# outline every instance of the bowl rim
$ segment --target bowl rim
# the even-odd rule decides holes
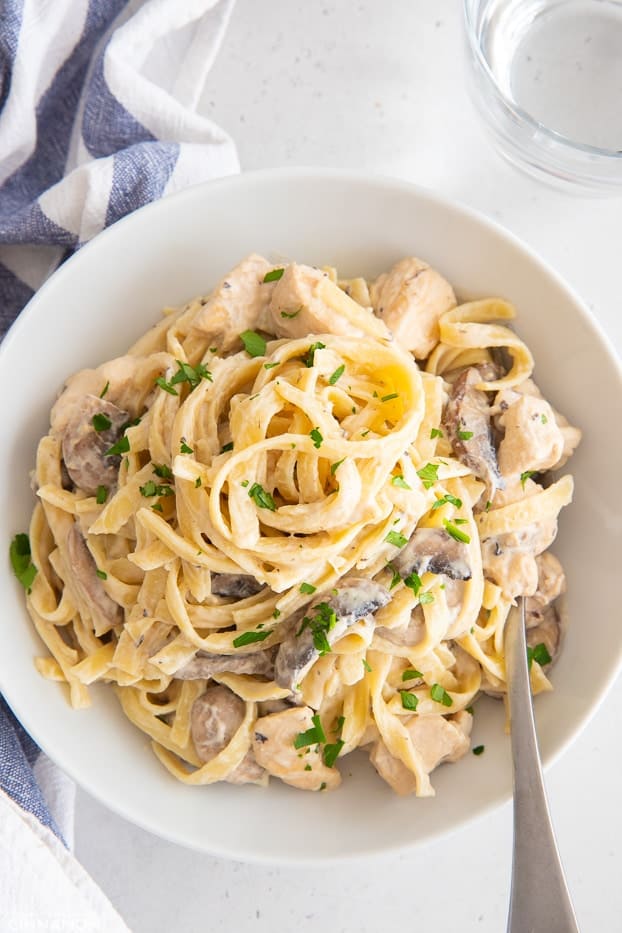
[[[33,296],[8,331],[0,347],[0,365],[41,302],[47,300],[47,292],[73,275],[73,268],[102,243],[116,236],[119,229],[132,224],[135,216],[165,212],[168,200],[178,203],[195,200],[198,190],[245,186],[270,181],[285,185],[289,182],[343,182],[395,193],[426,202],[462,216],[502,240],[523,255],[560,288],[594,334],[608,358],[622,389],[622,363],[610,339],[584,301],[562,277],[528,245],[496,221],[463,203],[433,190],[399,178],[357,170],[307,166],[296,166],[255,170],[204,182],[148,204],[126,216],[101,232],[57,269]],[[483,805],[474,814],[466,813],[449,827],[430,831],[424,839],[402,844],[369,846],[363,851],[340,853],[322,857],[291,852],[286,862],[292,867],[312,867],[336,865],[348,861],[361,862],[370,858],[405,854],[420,846],[451,835],[471,823],[507,805],[513,795],[509,792]],[[83,788],[101,804],[147,832],[197,851],[231,859],[265,865],[287,864],[282,857],[254,852],[241,854],[234,847],[214,846],[208,848],[190,840],[182,833],[154,826],[133,812],[122,798],[112,802],[89,787]],[[555,749],[543,755],[543,767],[547,769],[555,764],[583,731],[597,713],[622,669],[622,651],[607,677],[600,681],[599,697],[577,717],[571,730]],[[13,703],[11,697],[4,695],[6,702],[35,741],[79,786],[83,786],[70,761],[66,763],[55,749],[48,750],[47,744],[24,701]]]

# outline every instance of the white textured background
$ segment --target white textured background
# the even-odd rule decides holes
[[[468,204],[504,224],[547,259],[585,299],[621,353],[622,349],[619,273],[622,254],[622,200],[581,198],[562,194],[517,173],[492,150],[466,94],[459,0],[407,0],[314,2],[298,0],[238,0],[232,23],[203,99],[203,109],[236,138],[243,169],[300,164],[346,167],[399,176],[437,189]],[[324,870],[261,868],[203,856],[162,841],[137,829],[80,792],[77,817],[77,854],[136,933],[179,931],[283,933],[382,933],[389,930],[427,930],[431,933],[498,933],[505,928],[510,873],[511,809],[507,807],[450,837],[405,857],[387,857]],[[620,680],[587,730],[547,776],[554,821],[583,933],[615,933],[622,930],[622,809],[620,805],[622,686]],[[620,399],[611,403],[614,422],[619,423]]]

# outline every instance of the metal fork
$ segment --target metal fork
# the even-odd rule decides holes
[[[505,633],[506,670],[511,731],[514,796],[514,837],[511,891],[507,933],[579,933],[555,839],[544,786],[534,720],[528,668],[525,629],[525,600],[519,597],[517,607],[511,610]]]

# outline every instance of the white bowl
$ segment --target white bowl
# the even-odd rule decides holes
[[[315,169],[270,171],[219,180],[152,204],[110,228],[57,271],[32,300],[0,347],[0,397],[4,400],[2,424],[4,465],[0,536],[7,546],[15,532],[26,530],[34,500],[28,483],[38,439],[47,430],[50,405],[67,374],[120,354],[159,317],[160,309],[204,291],[251,250],[315,264],[336,264],[344,274],[373,276],[407,254],[422,256],[446,276],[462,297],[500,295],[513,301],[519,310],[517,329],[535,354],[536,378],[548,399],[585,432],[583,441],[570,466],[576,480],[575,502],[563,512],[555,548],[568,572],[570,625],[561,658],[553,670],[554,693],[537,698],[538,729],[544,760],[549,763],[576,736],[605,695],[621,663],[622,631],[617,615],[622,519],[619,473],[622,445],[613,414],[621,396],[622,378],[616,359],[583,305],[550,269],[508,233],[470,211],[402,182]],[[0,581],[1,616],[0,687],[14,711],[45,751],[86,790],[128,819],[168,839],[209,852],[244,859],[308,864],[420,845],[503,803],[511,794],[510,758],[502,705],[491,700],[477,703],[473,744],[486,744],[486,754],[441,767],[432,777],[438,795],[433,799],[397,798],[379,778],[363,754],[349,756],[343,765],[344,785],[332,794],[304,794],[274,780],[267,789],[225,785],[195,788],[177,783],[154,758],[147,739],[125,719],[112,692],[102,685],[93,691],[93,707],[72,711],[62,688],[39,677],[32,658],[44,652],[30,623],[22,592],[6,562]]]

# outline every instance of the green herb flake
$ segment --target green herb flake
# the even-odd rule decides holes
[[[364,668],[367,673],[371,673],[372,669],[368,662],[366,658],[362,658],[362,663]]]
[[[386,402],[399,398],[399,393],[391,393],[381,397],[381,402]]]
[[[186,440],[182,436],[180,444],[180,453],[185,454],[193,454],[194,450],[187,444]]]
[[[232,451],[234,446],[233,442],[226,443],[228,444],[223,445],[220,452],[221,454],[227,452]]]
[[[402,707],[407,710],[412,711],[416,711],[418,704],[418,697],[406,690],[400,690],[399,692],[401,697]]]
[[[534,660],[542,667],[552,662],[551,656],[545,644],[544,643],[540,643],[532,648],[531,647],[527,647],[528,667],[530,670]]]
[[[417,471],[417,474],[422,481],[424,488],[429,489],[438,479],[438,464],[427,463],[426,465]]]
[[[243,480],[240,485],[243,487],[248,487],[249,483],[249,480]]]
[[[479,756],[483,754],[485,747],[484,745],[478,745],[472,749],[472,751],[475,756]]]
[[[31,549],[28,535],[24,533],[20,533],[15,535],[11,543],[9,552],[11,565],[15,576],[29,594],[33,583],[38,570],[31,560]]]
[[[307,595],[311,595],[316,592],[316,587],[304,581],[299,587],[300,593]]]
[[[399,548],[403,548],[408,542],[407,538],[398,532],[392,530],[389,531],[384,540],[390,544],[395,546]]]
[[[473,716],[474,714],[474,710],[473,706],[469,706],[467,707],[466,708],[466,712]]]
[[[341,364],[331,375],[328,381],[330,385],[335,385],[344,373],[345,369],[345,364]]]
[[[265,490],[259,483],[253,483],[248,492],[249,497],[253,499],[258,508],[267,509],[271,511],[276,511],[276,506],[272,495]]]
[[[339,467],[344,461],[347,458],[342,458],[342,459],[336,462],[332,463],[330,469],[331,475],[333,475],[334,476],[336,472]]]
[[[418,596],[422,585],[422,581],[416,572],[412,572],[404,579],[404,583],[407,587],[411,588],[415,596]]]
[[[319,450],[324,440],[322,435],[317,427],[310,431],[309,434],[314,443],[314,447]]]
[[[96,413],[92,418],[92,423],[93,427],[96,432],[100,433],[107,430],[112,426],[112,422],[105,414],[101,413]]]
[[[108,576],[106,572],[99,569],[96,569],[96,573],[97,577],[103,580],[106,580]]]
[[[334,764],[339,754],[345,743],[341,738],[335,744],[325,744],[323,752],[324,762],[327,767],[333,767]]]
[[[265,363],[264,365],[264,369],[269,370],[278,366],[280,362],[273,362],[271,363]]]
[[[441,430],[437,428],[432,428],[430,434],[430,439],[441,438],[444,436],[442,430]]]
[[[102,485],[98,485],[96,492],[96,503],[100,505],[104,504],[108,496],[108,488]]]
[[[390,570],[392,574],[392,579],[389,588],[391,590],[400,583],[402,579],[401,576],[394,566],[390,563],[388,563],[385,569]]]
[[[426,591],[421,593],[419,597],[419,601],[421,605],[431,604],[435,600],[434,594],[428,591]]]
[[[492,506],[492,502],[493,501],[489,500],[486,502],[485,511],[488,512],[489,512]]]
[[[326,782],[322,782],[319,789],[320,791],[324,791],[325,790],[327,786]]]
[[[248,631],[236,637],[233,641],[233,647],[242,647],[254,643],[263,641],[272,634],[272,630],[264,630],[262,631]]]
[[[167,479],[173,479],[173,473],[171,469],[165,464],[153,464],[153,471],[158,478]]]
[[[279,280],[283,276],[284,272],[284,268],[276,268],[266,273],[263,279],[263,283],[267,283]]]
[[[312,767],[311,765],[307,763],[304,768],[305,771],[312,771]]]
[[[453,520],[456,525],[463,525],[468,523],[468,520],[463,518],[454,518]]]
[[[302,310],[302,306],[291,312],[286,311],[282,310],[280,313],[281,317],[285,319],[293,319],[297,317]]]
[[[275,608],[272,614],[272,616],[275,620],[279,618],[281,614],[281,611],[277,608]]]
[[[178,396],[177,390],[168,382],[162,376],[155,379],[155,384],[161,388],[168,393],[174,396]]]
[[[458,430],[457,435],[458,439],[464,441],[471,439],[473,436],[473,431],[462,431]]]
[[[403,475],[396,475],[391,477],[391,484],[397,487],[402,488],[407,490],[411,490],[412,488],[404,479]]]
[[[335,612],[328,603],[323,602],[315,606],[315,615],[312,617],[305,616],[299,629],[296,633],[296,637],[299,637],[308,627],[311,632],[314,646],[321,656],[331,652],[331,647],[326,634],[331,631],[336,624],[337,618]]]
[[[128,437],[124,434],[120,439],[120,440],[110,447],[104,454],[104,456],[115,456],[130,452],[130,446]]]
[[[447,707],[451,707],[453,704],[453,700],[444,688],[440,684],[436,683],[430,688],[431,699]]]
[[[194,484],[195,488],[197,488],[201,487],[202,483],[202,481],[201,477],[197,477]]]
[[[325,344],[318,341],[314,343],[310,346],[308,351],[305,357],[303,357],[303,362],[307,368],[311,368],[314,364],[314,356],[316,351],[325,348]]]
[[[178,370],[170,380],[171,386],[184,382],[188,382],[192,390],[198,386],[202,378],[212,382],[213,378],[210,372],[204,365],[200,363],[194,368],[188,363],[177,360]]]
[[[105,397],[109,389],[110,384],[108,380],[99,396],[100,399],[106,398]]]
[[[548,419],[546,415],[541,413],[540,420],[543,425],[545,425],[548,423]]]
[[[402,681],[407,681],[413,679],[419,679],[423,677],[423,674],[419,671],[415,669],[406,669],[402,674]]]
[[[461,508],[463,504],[461,499],[450,494],[444,494],[441,498],[437,499],[432,507],[433,511],[439,508],[448,503],[453,505],[457,508]]]
[[[458,528],[456,524],[447,519],[443,519],[444,526],[450,536],[459,542],[470,543],[471,539],[467,533]]]
[[[266,351],[266,340],[259,334],[251,330],[246,330],[239,335],[244,345],[244,348],[251,357],[257,357],[264,356]]]
[[[326,738],[319,715],[316,714],[312,716],[313,727],[303,732],[296,735],[294,739],[294,747],[298,749],[317,744],[326,742]]]
[[[156,502],[151,506],[152,510],[157,511],[161,513],[164,511],[160,502]]]
[[[526,481],[538,471],[530,470],[526,470],[520,474],[520,481],[522,487],[524,490]]]

